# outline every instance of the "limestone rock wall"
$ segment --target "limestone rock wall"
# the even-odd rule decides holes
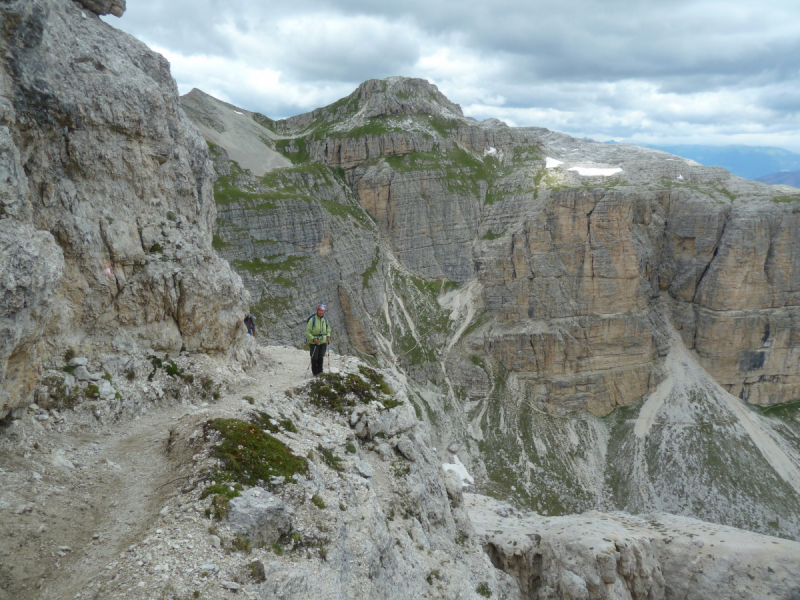
[[[468,119],[432,85],[420,80],[393,78],[365,83],[352,94],[327,107],[283,121],[258,120],[285,138],[274,144],[298,166],[323,165],[339,174],[340,197],[352,197],[376,224],[375,237],[359,243],[360,253],[371,256],[376,243],[408,273],[426,281],[479,282],[482,308],[483,327],[460,328],[455,322],[446,333],[449,369],[470,374],[467,395],[478,399],[491,387],[475,368],[476,359],[519,375],[524,397],[541,408],[587,409],[600,416],[652,393],[661,379],[669,328],[675,327],[726,389],[752,403],[771,404],[797,398],[800,370],[793,333],[796,319],[794,205],[779,189],[733,177],[729,173],[648,149],[578,140],[539,128],[511,128],[493,119],[482,123]],[[369,263],[355,257],[349,244],[321,257],[314,273],[344,272],[349,329],[369,331],[364,339],[375,337],[375,328],[363,324],[378,318],[381,299],[357,282],[357,273],[366,274]],[[317,237],[324,239],[322,221],[276,211],[270,219],[297,219],[294,228],[320,227]],[[288,232],[288,221],[272,239],[306,248],[307,231]],[[331,280],[311,295],[342,296],[340,284]],[[622,169],[612,177],[580,174],[587,167]],[[352,231],[332,229],[330,240],[352,239]],[[329,201],[328,191],[306,188],[308,197]],[[393,349],[395,357],[412,351],[409,347]],[[225,254],[232,259],[238,241]],[[238,227],[247,227],[243,219],[233,219]],[[398,335],[386,340],[396,346]]]
[[[1,400],[0,414],[28,402],[31,376],[28,368],[18,369],[21,358],[35,355],[43,359],[63,352],[68,345],[88,354],[129,349],[134,345],[176,352],[182,350],[225,351],[243,337],[242,318],[248,306],[240,278],[211,249],[211,231],[216,214],[212,193],[213,172],[205,142],[179,107],[177,89],[166,59],[66,0],[36,0],[3,3],[0,42],[4,56],[0,66],[0,141],[3,145],[2,229],[17,255],[4,255],[5,288],[36,296],[18,310],[10,303],[5,327],[17,330],[2,339],[3,389],[15,391]],[[111,2],[108,8],[90,2],[93,12],[115,11],[125,3]],[[40,356],[30,349],[32,336],[44,350]],[[25,275],[16,280],[16,268]]]

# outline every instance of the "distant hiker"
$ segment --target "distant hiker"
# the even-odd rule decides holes
[[[323,360],[331,335],[331,329],[328,321],[325,317],[326,308],[324,304],[321,304],[317,307],[316,314],[309,317],[305,330],[305,334],[310,346],[311,365],[313,376],[321,374],[323,370]]]
[[[255,319],[253,313],[248,313],[244,319],[245,326],[246,324],[248,334],[256,338],[256,332]]]

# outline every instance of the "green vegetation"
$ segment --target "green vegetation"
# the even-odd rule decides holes
[[[465,330],[462,335],[462,338],[465,338],[475,331],[487,322],[490,318],[488,312],[481,312],[472,322]]]
[[[392,398],[385,398],[393,393],[390,386],[385,382],[382,375],[367,367],[361,366],[359,371],[368,379],[366,380],[353,373],[343,376],[337,373],[324,373],[316,378],[309,386],[310,402],[316,406],[344,414],[357,404],[356,400],[346,397],[351,394],[361,403],[368,403],[374,400],[380,400],[388,409],[400,403]]]
[[[364,124],[349,130],[344,133],[344,137],[349,138],[356,138],[364,136],[376,136],[396,132],[400,132],[405,131],[401,128],[390,124],[390,117],[381,116],[371,118]]]
[[[785,403],[768,406],[758,406],[757,409],[765,416],[785,418],[800,418],[800,399],[798,399],[793,401]]]
[[[323,499],[318,494],[314,494],[311,499],[312,503],[320,509],[322,509],[326,508],[326,505]]]
[[[212,240],[212,247],[216,250],[221,250],[231,245],[223,240],[218,234],[214,234]]]
[[[332,450],[326,448],[319,444],[316,449],[325,464],[332,469],[339,472],[343,471],[342,459],[335,455]]]
[[[215,481],[205,489],[201,497],[215,496],[213,503],[215,516],[220,517],[226,511],[229,500],[237,496],[244,486],[264,485],[271,488],[270,478],[282,476],[288,481],[296,474],[308,474],[308,464],[305,458],[295,456],[286,445],[261,429],[261,416],[256,423],[233,419],[212,419],[203,426],[207,437],[213,430],[219,432],[219,443],[211,448],[211,455],[220,460],[222,464],[208,473],[206,478]]]
[[[492,597],[492,592],[489,587],[487,582],[481,582],[476,588],[476,593],[487,598]]]
[[[426,580],[428,584],[433,585],[433,580],[436,579],[441,579],[441,575],[439,570],[437,569],[433,569],[435,570],[431,570],[429,574],[427,575]]]
[[[432,115],[429,117],[431,126],[442,136],[447,136],[454,130],[458,129],[462,125],[461,121],[454,119],[449,119],[439,115]]]
[[[377,387],[380,391],[382,393],[386,395],[391,395],[393,391],[384,378],[383,375],[372,369],[363,365],[359,365],[359,372]]]
[[[427,281],[419,277],[411,275],[410,278],[415,287],[421,292],[431,294],[436,297],[443,292],[448,292],[460,288],[461,283],[446,279]]]
[[[251,417],[251,422],[259,425],[271,433],[276,433],[282,430],[294,433],[297,433],[297,428],[289,418],[275,418],[263,411],[259,411]]]
[[[370,222],[363,209],[347,204],[339,203],[341,202],[320,200],[321,206],[331,214],[340,218],[345,219],[351,217],[364,226]]]
[[[485,439],[478,446],[484,456],[489,482],[486,487],[491,495],[537,511],[541,514],[558,515],[577,513],[594,506],[596,500],[587,489],[579,474],[581,465],[589,458],[590,443],[582,440],[594,440],[595,434],[594,417],[577,413],[566,416],[558,416],[538,410],[529,402],[522,402],[509,412],[508,401],[512,392],[507,388],[508,373],[501,362],[485,364],[478,356],[471,361],[490,375],[491,390],[485,404],[475,411],[482,414],[480,425]],[[527,473],[519,468],[524,456],[523,464],[530,462],[538,468]],[[522,397],[532,397],[532,388],[527,387],[519,392]]]
[[[771,201],[775,203],[787,203],[800,202],[800,195],[789,196],[787,195],[777,196],[772,198]]]
[[[252,113],[252,118],[255,122],[264,127],[274,132],[274,127],[275,121],[264,115],[260,113]]]
[[[375,257],[369,267],[365,271],[362,276],[363,288],[366,289],[372,276],[376,273],[379,262],[380,251],[380,247],[376,245],[375,253]]]
[[[251,550],[251,543],[249,539],[240,533],[236,533],[235,537],[231,541],[231,546],[232,550],[241,552],[247,554],[249,554]]]
[[[172,377],[176,377],[183,374],[182,370],[180,369],[174,361],[170,361],[164,368],[165,372]]]
[[[284,271],[291,270],[304,261],[309,258],[305,256],[287,256],[283,261],[272,262],[273,259],[283,255],[273,255],[263,258],[256,258],[250,261],[246,260],[235,260],[232,264],[236,269],[259,273],[264,272]]]
[[[518,146],[513,148],[511,160],[515,164],[519,164],[530,163],[534,161],[540,161],[544,159],[544,155],[540,147],[536,146]]]
[[[275,149],[280,152],[287,155],[295,163],[307,163],[310,159],[307,142],[305,138],[299,137],[298,138],[277,140],[275,143]]]
[[[499,238],[506,234],[504,233],[506,232],[495,233],[490,229],[483,235],[481,239],[486,240],[494,240]]]
[[[797,513],[798,505],[795,492],[772,468],[749,436],[736,423],[728,409],[706,390],[699,388],[690,392],[678,429],[673,423],[656,420],[643,442],[638,442],[633,433],[634,424],[644,400],[616,410],[605,418],[609,433],[606,479],[615,505],[634,511],[638,510],[641,502],[636,475],[637,465],[643,465],[651,485],[670,503],[700,519],[773,535],[777,532],[770,528],[765,516]],[[800,401],[785,406],[749,409],[766,415],[781,434],[798,444],[797,421],[790,416],[800,408]],[[765,510],[760,517],[758,511],[742,510],[743,503],[760,505]]]

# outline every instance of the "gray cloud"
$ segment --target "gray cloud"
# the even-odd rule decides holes
[[[105,19],[170,54],[176,78],[183,90],[189,81],[207,91],[213,88],[230,101],[277,117],[298,113],[335,100],[366,79],[398,74],[432,79],[452,100],[483,114],[493,110],[519,124],[536,124],[577,134],[592,132],[615,137],[664,134],[668,130],[690,136],[730,135],[734,132],[778,132],[798,149],[800,70],[795,59],[800,53],[800,6],[787,0],[772,2],[768,10],[749,0],[680,0],[669,4],[628,0],[554,2],[513,0],[480,1],[420,0],[381,2],[367,0],[297,0],[291,3],[244,0],[135,0],[122,19]],[[237,66],[204,76],[201,57]],[[249,83],[236,86],[232,73],[249,78]]]

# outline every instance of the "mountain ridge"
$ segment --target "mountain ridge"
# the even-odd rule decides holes
[[[424,86],[402,80],[369,84],[377,90],[343,125],[324,117],[284,136],[269,129],[270,120],[196,93],[184,111],[166,60],[100,20],[95,11],[121,11],[121,0],[13,0],[0,3],[0,95],[0,291],[0,473],[0,589],[2,600],[48,597],[228,597],[234,591],[258,597],[502,598],[689,597],[719,593],[741,598],[800,593],[796,542],[720,527],[727,522],[775,536],[798,538],[797,448],[800,435],[797,394],[798,195],[652,150],[585,142],[539,128],[518,129],[465,119],[434,94],[395,102],[386,89]],[[335,333],[324,376],[309,379],[302,324],[319,299],[327,301]],[[293,164],[276,169],[257,159],[252,169],[230,158],[244,143],[275,159],[277,152]],[[259,315],[257,338],[247,335],[241,320],[248,309]],[[637,515],[584,515],[588,510],[630,507]],[[204,140],[190,113],[221,143]],[[464,483],[495,497],[464,495]],[[419,103],[424,114],[402,112]]]
[[[799,494],[749,440],[772,427],[765,422],[744,430],[745,412],[730,418],[729,438],[740,440],[736,461],[758,469],[775,494],[750,490],[742,495],[728,483],[737,477],[733,463],[721,470],[696,454],[717,444],[705,416],[728,404],[727,393],[764,406],[796,397],[797,374],[790,368],[793,344],[784,336],[796,310],[791,292],[794,264],[791,194],[652,149],[596,143],[537,128],[511,128],[494,121],[482,123],[430,113],[379,115],[366,120],[328,120],[347,103],[341,101],[302,117],[303,127],[274,143],[294,164],[256,179],[241,171],[226,183],[268,199],[228,203],[228,188],[218,187],[220,252],[239,270],[273,339],[295,344],[304,298],[326,298],[340,344],[381,366],[395,365],[408,376],[411,400],[445,446],[454,445],[485,491],[551,515],[614,507],[644,512],[668,505],[680,513],[767,532],[778,514],[784,535],[798,536]],[[685,383],[703,407],[690,427],[699,439],[677,438],[671,453],[649,448],[629,455],[616,450],[636,437],[619,415],[637,414],[667,378],[670,347],[685,345],[702,372],[706,369],[725,390],[706,393],[702,377]],[[669,469],[653,469],[684,451],[692,459],[683,487],[708,500],[706,506],[677,499]],[[761,253],[780,246],[766,288],[764,264],[744,253],[743,241],[756,235]],[[793,439],[794,418],[789,416],[778,446]],[[667,412],[665,424],[645,436],[652,441],[673,427]],[[314,225],[304,231],[286,229],[289,222]],[[661,491],[642,500],[630,501],[652,487]],[[749,266],[735,270],[728,266],[743,259]],[[556,448],[573,448],[563,457]]]

